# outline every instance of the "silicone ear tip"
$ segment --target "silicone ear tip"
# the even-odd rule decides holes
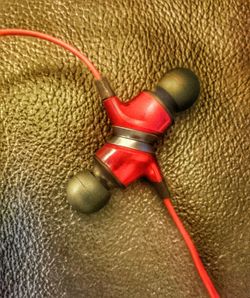
[[[156,89],[162,89],[168,93],[174,102],[173,109],[178,112],[183,111],[192,106],[197,99],[199,95],[200,91],[200,85],[198,77],[190,70],[185,68],[177,68],[168,72],[157,85]]]
[[[92,173],[87,170],[85,170],[72,177],[69,181],[67,185],[67,196],[68,202],[72,205],[73,209],[74,209],[83,213],[92,213],[97,211],[103,207],[108,201],[110,197],[110,193]]]

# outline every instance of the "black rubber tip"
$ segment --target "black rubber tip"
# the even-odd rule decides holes
[[[92,173],[88,170],[84,170],[73,177],[69,180],[67,187],[67,197],[69,202],[75,210],[79,211],[83,213],[92,213],[97,211],[103,207],[108,201],[110,197],[110,193]]]
[[[197,77],[191,70],[184,68],[177,68],[168,72],[161,80],[156,87],[155,93],[163,100],[164,104],[168,107],[173,111],[177,112],[186,110],[187,108],[191,107],[198,97],[200,92],[200,86],[199,81]]]

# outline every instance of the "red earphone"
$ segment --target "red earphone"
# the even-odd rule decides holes
[[[115,95],[106,78],[102,77],[87,57],[71,46],[58,39],[42,33],[18,29],[0,29],[0,36],[11,35],[32,36],[52,42],[63,47],[71,52],[85,63],[96,79],[96,86],[103,100],[104,105],[113,127],[113,135],[104,146],[95,153],[95,164],[93,173],[87,170],[80,172],[69,181],[67,188],[67,197],[73,208],[85,213],[89,213],[97,211],[107,203],[110,197],[110,190],[115,187],[125,187],[134,181],[145,176],[152,184],[163,201],[185,241],[201,278],[211,298],[219,296],[200,259],[196,249],[189,235],[185,229],[174,209],[170,200],[170,195],[158,165],[154,152],[154,144],[170,125],[173,121],[174,113],[185,110],[191,106],[199,96],[200,87],[198,79],[189,69],[177,68],[167,73],[152,92],[145,91],[126,103],[122,103]]]

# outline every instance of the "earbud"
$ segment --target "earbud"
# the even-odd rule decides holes
[[[155,94],[157,94],[172,111],[177,112],[183,111],[191,107],[199,96],[200,88],[199,80],[195,74],[191,70],[183,68],[177,68],[168,72],[157,85],[155,89]]]
[[[77,210],[84,213],[92,213],[97,211],[103,207],[108,201],[111,195],[109,191],[91,172],[87,170],[82,170],[84,171],[80,172],[71,179],[69,181],[67,187],[67,194],[68,200],[72,207]]]
[[[156,141],[172,123],[174,112],[182,111],[190,107],[198,97],[200,89],[199,80],[193,72],[187,69],[182,68],[178,68],[168,72],[158,84],[153,92],[144,91],[127,103],[122,103],[114,94],[108,82],[105,78],[96,81],[97,88],[103,100],[104,106],[111,121],[113,128],[113,135],[102,148],[97,151],[95,155],[95,164],[93,172],[85,170],[79,173],[70,180],[67,187],[67,194],[68,200],[74,209],[84,213],[91,213],[99,210],[107,203],[111,195],[110,190],[115,187],[125,187],[134,181],[144,176],[153,183],[160,196],[166,197],[166,192],[162,175],[157,162],[155,158],[153,145]]]

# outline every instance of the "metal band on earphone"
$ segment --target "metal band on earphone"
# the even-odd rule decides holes
[[[109,143],[141,151],[149,153],[154,154],[155,150],[153,146],[154,142],[158,140],[159,136],[154,134],[148,133],[133,129],[128,128],[124,128],[117,126],[113,126],[113,131],[114,135],[112,137],[108,142]]]

